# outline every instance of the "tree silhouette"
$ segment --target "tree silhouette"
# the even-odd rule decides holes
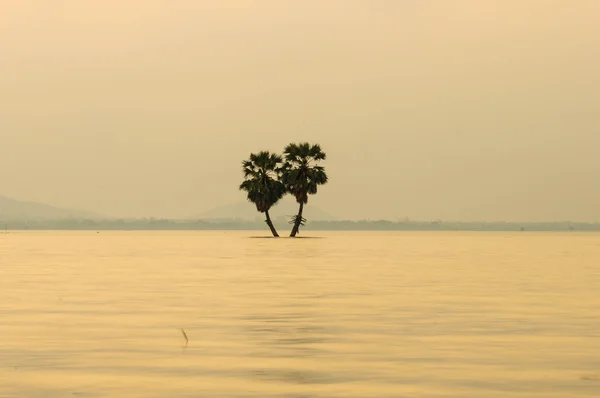
[[[265,214],[266,218],[265,222],[269,227],[274,237],[279,236],[270,218],[269,211],[286,193],[286,189],[282,182],[278,180],[277,169],[282,160],[281,156],[276,154],[272,154],[267,151],[262,151],[257,154],[251,154],[248,160],[242,161],[242,167],[244,175],[244,179],[239,188],[247,193],[247,199],[251,202],[255,204],[258,211]]]
[[[308,143],[292,144],[285,146],[284,153],[285,162],[278,170],[279,176],[287,192],[293,195],[299,205],[299,210],[297,215],[293,217],[291,222],[293,226],[290,237],[295,237],[299,230],[300,226],[304,224],[306,220],[302,217],[304,205],[307,204],[309,195],[317,194],[318,186],[326,184],[329,180],[324,168],[318,163],[326,159],[326,155],[318,144],[312,145]]]

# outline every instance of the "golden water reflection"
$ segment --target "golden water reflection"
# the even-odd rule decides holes
[[[569,233],[318,233],[323,239],[251,239],[253,232],[71,232],[17,232],[0,238],[0,397],[520,397],[600,397],[600,235]],[[186,347],[181,328],[190,339]]]

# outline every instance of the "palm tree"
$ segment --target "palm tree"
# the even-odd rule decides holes
[[[316,194],[319,185],[327,184],[328,178],[324,168],[318,165],[319,162],[326,159],[326,155],[318,144],[312,145],[308,143],[301,143],[299,144],[290,144],[284,148],[284,153],[285,163],[278,171],[287,191],[294,196],[299,204],[299,210],[297,215],[292,220],[293,228],[289,237],[295,237],[299,230],[300,226],[305,224],[305,220],[302,215],[304,206],[308,201],[308,196]]]
[[[269,215],[270,208],[278,202],[286,193],[285,187],[281,182],[277,180],[276,169],[282,161],[282,157],[276,154],[272,154],[267,151],[262,151],[257,154],[251,154],[248,160],[243,161],[242,166],[243,166],[244,180],[240,185],[239,189],[247,192],[247,197],[249,201],[255,204],[258,211],[265,214],[266,218],[265,222],[269,227],[274,237],[279,237]]]

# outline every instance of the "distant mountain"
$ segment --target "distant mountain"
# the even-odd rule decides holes
[[[18,200],[0,196],[0,219],[11,219],[15,220],[30,219],[52,219],[75,218],[87,218],[94,219],[103,218],[103,216],[95,213],[84,211],[60,208],[43,204]]]
[[[223,220],[228,219],[251,220],[263,220],[264,216],[256,211],[255,205],[249,202],[238,202],[238,203],[221,206],[209,211],[193,217],[208,220]],[[275,220],[288,220],[287,216],[295,215],[298,210],[298,204],[291,198],[285,198],[272,208],[270,212],[271,217]],[[303,216],[309,221],[319,221],[336,220],[336,218],[313,205],[310,202],[304,209]]]

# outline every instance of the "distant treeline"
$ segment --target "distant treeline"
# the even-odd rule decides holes
[[[158,230],[264,230],[264,222],[258,221],[230,220],[183,220],[146,218],[144,219],[105,219],[101,220],[81,219],[37,220],[0,220],[0,228],[11,230]],[[378,231],[600,231],[600,223],[558,222],[522,223],[510,222],[454,222],[436,221],[430,222],[408,221],[390,221],[382,220],[376,221],[364,220],[362,221],[313,221],[307,223],[306,229],[315,231],[319,230]]]

